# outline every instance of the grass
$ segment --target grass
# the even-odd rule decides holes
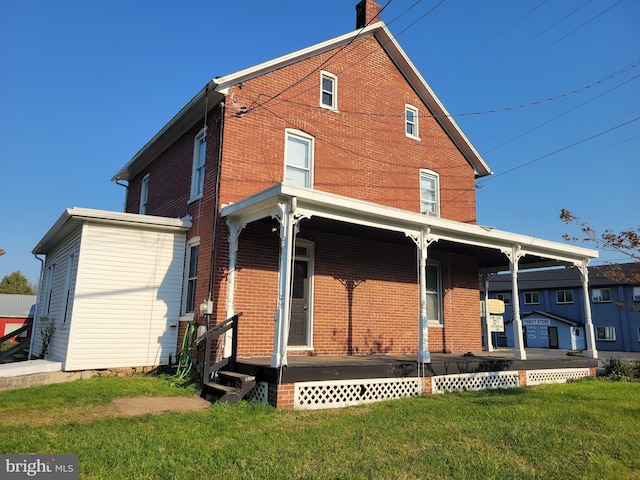
[[[207,411],[126,417],[93,415],[117,396],[158,395],[191,395],[194,391],[181,389],[158,377],[102,378],[0,393],[0,416],[27,419],[23,422],[0,426],[0,453],[76,453],[80,455],[80,479],[320,478],[431,479],[511,479],[625,479],[640,478],[640,383],[593,380],[520,389],[471,392],[405,399],[345,409],[310,412],[277,411],[267,406],[243,402],[235,406],[216,404]]]

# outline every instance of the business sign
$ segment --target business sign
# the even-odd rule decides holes
[[[500,315],[489,315],[488,319],[488,323],[490,331],[493,332],[504,332],[504,324],[503,317]]]

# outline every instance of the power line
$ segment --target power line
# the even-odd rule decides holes
[[[521,21],[547,2],[547,0],[543,0],[543,1],[519,18],[483,44],[465,56],[450,68],[441,73],[436,78],[436,80],[442,77],[479,51],[490,43],[492,42]]]
[[[536,158],[516,166],[501,173],[486,177],[478,182],[478,183],[482,185],[488,181],[502,176],[551,156],[568,149],[603,135],[612,131],[630,124],[639,120],[640,120],[640,116],[636,118],[618,125],[583,139],[561,148]]]

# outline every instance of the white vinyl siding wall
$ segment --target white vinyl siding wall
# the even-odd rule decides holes
[[[71,332],[64,370],[73,370],[143,366],[153,366],[168,362],[169,352],[175,352],[177,341],[179,310],[182,285],[185,238],[183,233],[96,224],[84,224],[77,285],[71,321],[69,327]]]
[[[64,362],[66,353],[69,335],[68,322],[73,312],[74,287],[76,283],[77,273],[77,254],[80,244],[81,230],[79,229],[71,235],[52,252],[47,256],[44,269],[45,273],[44,284],[51,285],[51,298],[48,315],[46,309],[48,301],[48,293],[43,291],[42,298],[38,297],[38,306],[37,325],[34,332],[33,354],[40,356],[42,349],[41,327],[46,322],[53,322],[55,331],[49,346],[46,358],[55,361]],[[63,318],[66,309],[67,292],[66,288],[67,278],[67,270],[69,259],[73,257],[69,281],[69,305],[67,313],[67,325]],[[53,271],[53,278],[49,279],[45,277]],[[50,269],[51,265],[55,265],[55,269]]]

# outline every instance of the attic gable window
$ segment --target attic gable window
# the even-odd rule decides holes
[[[142,180],[140,197],[139,214],[144,215],[147,211],[147,206],[149,191],[149,184],[150,174],[147,173]]]
[[[312,188],[314,137],[299,131],[286,129],[285,159],[285,183],[296,186],[308,188]]]
[[[204,184],[204,171],[206,155],[206,128],[201,129],[195,137],[194,144],[193,163],[191,184],[190,201],[193,201],[202,197]]]
[[[440,216],[439,205],[439,176],[437,173],[424,169],[420,169],[420,213],[427,215],[439,217]]]
[[[321,74],[320,97],[320,107],[327,108],[333,110],[337,110],[337,90],[338,80],[336,76],[328,72],[322,71]]]
[[[418,114],[418,110],[416,107],[409,105],[405,105],[405,132],[406,136],[415,139],[420,139],[419,135]]]

